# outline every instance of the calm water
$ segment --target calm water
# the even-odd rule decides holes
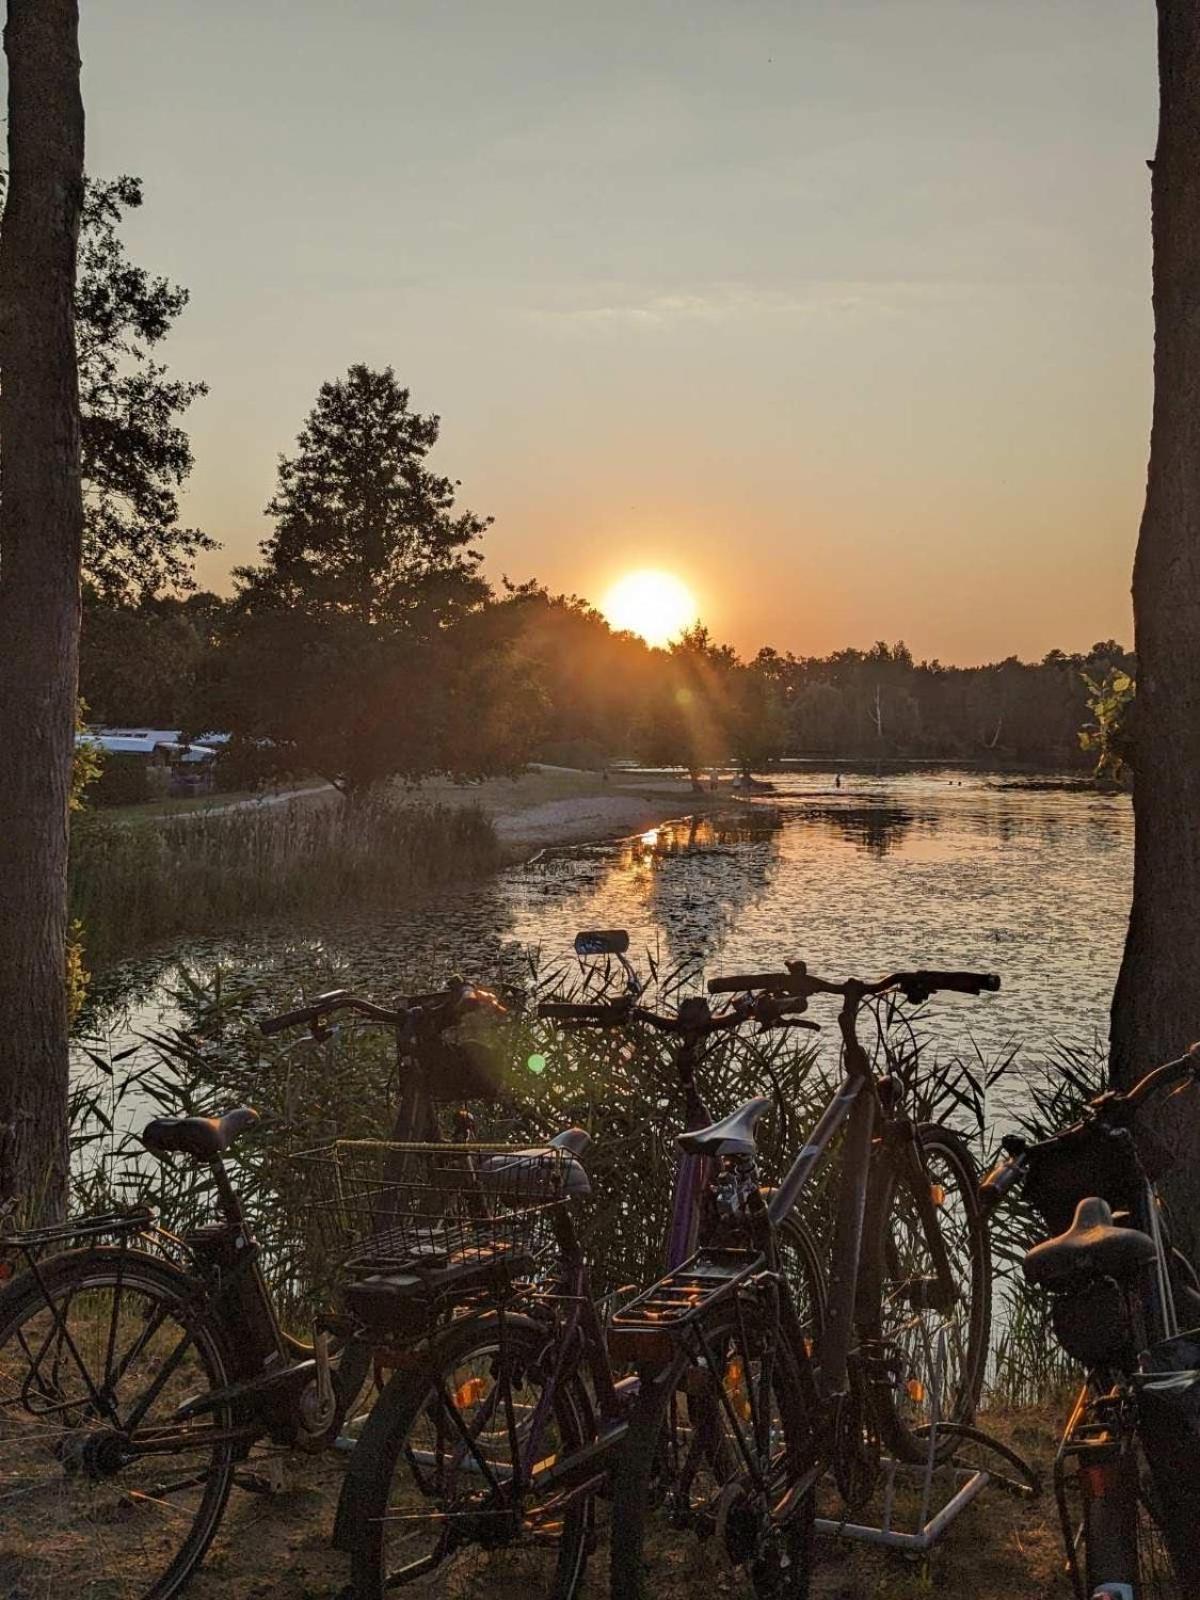
[[[899,966],[963,967],[1000,973],[1003,992],[976,1000],[944,999],[929,1020],[950,1049],[977,1046],[990,1058],[1016,1043],[1031,1062],[1059,1041],[1087,1045],[1104,1032],[1128,911],[1132,864],[1132,817],[1128,799],[1071,789],[1027,787],[1027,780],[952,769],[844,774],[808,769],[782,775],[749,814],[676,823],[618,844],[556,850],[407,914],[305,930],[267,931],[166,951],[116,970],[99,985],[89,1028],[119,1043],[171,1015],[167,992],[181,959],[201,971],[221,961],[257,972],[284,1003],[335,968],[343,979],[385,995],[450,974],[519,976],[532,951],[545,963],[565,959],[575,930],[584,926],[628,927],[639,959],[693,963],[699,975],[768,967],[791,955],[828,977],[878,974]]]

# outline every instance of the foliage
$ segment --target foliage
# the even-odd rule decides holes
[[[94,724],[101,726],[183,728],[191,714],[197,679],[207,671],[229,604],[214,594],[203,592],[182,596],[159,596],[131,605],[109,605],[93,594],[86,595],[82,614],[80,675]]]
[[[413,411],[391,368],[376,372],[360,364],[322,388],[292,456],[280,461],[277,493],[266,509],[276,524],[257,566],[238,569],[239,595],[196,697],[194,719],[234,733],[233,759],[264,778],[317,771],[345,793],[359,793],[395,775],[411,782],[441,771],[465,778],[518,768],[527,758],[538,696],[512,643],[489,627],[483,615],[488,589],[476,570],[482,555],[476,545],[489,520],[454,508],[456,483],[430,471],[425,460],[439,437],[440,419]]]
[[[121,807],[143,803],[151,798],[148,776],[148,766],[145,757],[128,754],[108,755],[92,791],[91,804],[101,808]]]
[[[351,367],[344,379],[321,385],[316,404],[298,438],[296,455],[280,458],[277,492],[266,508],[276,527],[261,546],[262,564],[237,570],[245,609],[300,611],[311,617],[355,617],[367,625],[411,625],[417,634],[427,635],[481,602],[487,591],[476,570],[482,555],[476,544],[491,521],[454,508],[456,482],[431,472],[424,463],[440,434],[440,418],[411,411],[409,390],[400,386],[391,367],[378,372],[360,364]]]
[[[130,262],[118,231],[124,214],[143,205],[141,179],[124,175],[111,180],[85,179],[76,268],[75,321],[81,416],[81,448],[84,501],[83,576],[86,590],[110,603],[138,603],[168,587],[188,590],[196,553],[217,548],[215,541],[199,530],[179,527],[178,494],[194,463],[189,438],[177,419],[208,390],[204,382],[174,379],[148,353],[166,337],[189,301],[187,290]],[[4,196],[7,174],[0,169],[0,198]]]
[[[216,545],[203,531],[179,526],[178,492],[194,465],[189,439],[178,420],[195,399],[208,392],[204,383],[173,378],[149,353],[163,341],[188,303],[188,291],[130,262],[118,232],[124,214],[143,205],[142,185],[136,177],[86,181],[79,247],[76,295],[76,335],[79,364],[85,516],[83,575],[94,592],[116,600],[144,599],[167,587],[189,588],[195,555]]]
[[[1133,723],[1136,704],[1136,683],[1130,672],[1119,666],[1111,666],[1099,677],[1083,673],[1088,692],[1088,708],[1093,720],[1080,731],[1080,748],[1095,755],[1095,774],[1097,778],[1125,788],[1131,785],[1133,773]]]
[[[243,926],[249,919],[323,913],[346,908],[381,908],[464,877],[480,875],[497,864],[498,850],[491,823],[476,810],[415,806],[381,792],[350,811],[320,798],[209,815],[200,811],[143,823],[117,822],[98,814],[81,817],[73,830],[70,880],[72,913],[84,924],[88,958],[94,968],[156,941]]]

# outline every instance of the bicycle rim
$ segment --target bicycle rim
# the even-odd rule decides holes
[[[99,1251],[64,1257],[41,1264],[47,1297],[26,1274],[0,1299],[0,1593],[26,1600],[60,1600],[64,1595],[99,1600],[168,1600],[181,1588],[205,1553],[223,1513],[232,1477],[230,1445],[213,1440],[215,1430],[232,1426],[228,1407],[171,1432],[174,1448],[131,1456],[157,1430],[165,1429],[181,1402],[225,1386],[228,1368],[219,1335],[184,1308],[192,1282],[165,1263],[133,1252]]]
[[[813,1459],[813,1445],[800,1403],[799,1360],[777,1328],[768,1326],[753,1304],[705,1318],[688,1348],[664,1373],[646,1374],[643,1396],[616,1472],[612,1524],[612,1600],[680,1600],[715,1589],[738,1600],[807,1600],[811,1559],[813,1494],[796,1490],[799,1471]]]
[[[919,1130],[925,1178],[957,1291],[956,1303],[945,1310],[920,1305],[921,1285],[934,1282],[935,1267],[911,1174],[900,1174],[890,1184],[881,1209],[883,1278],[878,1320],[865,1333],[876,1345],[888,1372],[875,1385],[874,1406],[881,1434],[896,1455],[908,1461],[925,1461],[930,1446],[926,1430],[934,1419],[935,1389],[940,1391],[940,1418],[963,1423],[972,1419],[982,1386],[990,1327],[991,1268],[989,1240],[978,1203],[976,1168],[963,1142],[949,1130],[924,1124]],[[953,1450],[953,1441],[947,1440],[943,1453]]]
[[[571,1600],[582,1580],[593,1524],[593,1492],[587,1488],[559,1496],[512,1492],[515,1480],[576,1452],[591,1436],[587,1401],[575,1380],[560,1382],[550,1396],[547,1374],[555,1359],[542,1336],[520,1328],[500,1331],[491,1323],[475,1332],[450,1328],[421,1369],[395,1380],[404,1390],[390,1438],[381,1450],[363,1505],[363,1523],[354,1549],[355,1595],[368,1600],[399,1590],[461,1600],[507,1593],[528,1600]]]

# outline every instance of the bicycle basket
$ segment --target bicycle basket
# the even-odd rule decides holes
[[[439,1276],[503,1265],[515,1270],[553,1245],[553,1212],[565,1203],[572,1155],[566,1150],[477,1144],[344,1141],[296,1156],[307,1171],[313,1223],[327,1253],[352,1273],[437,1272]]]
[[[1144,1174],[1133,1140],[1114,1137],[1101,1126],[1093,1123],[1069,1130],[1057,1138],[1031,1152],[1029,1171],[1024,1186],[1024,1197],[1040,1215],[1053,1236],[1069,1228],[1079,1201],[1090,1196],[1102,1197],[1114,1211],[1133,1210],[1142,1192]]]

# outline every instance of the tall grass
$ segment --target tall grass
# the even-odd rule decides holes
[[[491,822],[478,810],[407,804],[389,795],[353,804],[297,802],[214,815],[191,813],[156,823],[123,824],[94,813],[75,819],[71,853],[71,915],[82,923],[85,960],[92,969],[158,941],[237,928],[256,918],[319,914],[348,907],[379,909],[458,879],[483,874],[498,865],[499,849]]]

